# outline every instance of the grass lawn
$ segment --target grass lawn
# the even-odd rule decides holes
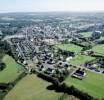
[[[75,58],[74,58],[69,62],[73,65],[79,65],[83,64],[88,61],[90,61],[96,58],[84,55],[79,55],[81,54],[77,55],[76,54]]]
[[[104,44],[100,44],[95,46],[92,48],[92,51],[94,51],[98,53],[100,53],[104,55]]]
[[[82,49],[82,47],[72,44],[68,43],[70,44],[62,44],[56,45],[57,47],[64,50],[71,51],[77,53],[79,53]]]
[[[90,37],[91,36],[93,32],[80,32],[82,33],[78,33],[84,36],[85,37]]]
[[[97,40],[104,40],[104,36],[103,37],[99,37],[101,38]]]
[[[72,86],[72,85],[79,89],[80,90],[81,90],[88,93],[89,94],[95,97],[100,99],[103,98],[104,98],[104,75],[98,74],[91,72],[88,71],[87,74],[83,80],[79,80],[71,77],[68,77],[65,81],[66,84],[70,86]]]
[[[58,98],[63,94],[61,93],[57,93],[53,90],[47,90],[47,87],[51,85],[51,83],[45,81],[40,78],[39,79],[36,75],[32,74],[33,75],[28,75],[25,77],[18,83],[17,84],[6,96],[4,99],[5,100],[58,100]]]
[[[22,67],[21,66],[15,62],[15,60],[11,57],[7,55],[6,55],[2,58],[2,62],[3,62],[6,64],[6,68],[2,71],[0,73],[0,83],[6,83],[14,81],[16,79],[20,73],[18,73],[18,69]]]

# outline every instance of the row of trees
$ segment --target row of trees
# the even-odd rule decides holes
[[[1,62],[0,63],[0,71],[1,71],[6,67],[5,63]]]

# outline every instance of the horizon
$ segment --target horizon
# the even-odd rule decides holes
[[[24,11],[18,11],[14,12],[0,12],[0,14],[11,14],[18,13],[16,14],[21,13],[83,13],[81,14],[86,13],[104,13],[104,11],[37,11],[31,12],[33,11],[26,11],[28,12]]]
[[[0,13],[6,13],[21,12],[104,12],[104,1],[98,0],[76,0],[78,1],[74,0],[42,0],[44,1],[40,0],[36,1],[37,0],[28,0],[30,1],[24,0],[2,0],[4,1],[0,1]]]

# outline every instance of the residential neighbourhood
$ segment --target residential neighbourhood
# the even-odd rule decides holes
[[[104,25],[102,21],[104,20],[102,15],[96,13],[96,18],[94,19],[95,14],[91,13],[89,16],[85,14],[80,15],[80,12],[77,16],[75,13],[59,13],[55,14],[49,13],[41,14],[43,13],[38,13],[35,15],[31,15],[31,13],[25,13],[20,16],[17,12],[17,15],[11,14],[11,15],[14,19],[7,21],[7,18],[0,19],[0,20],[5,22],[3,23],[0,22],[0,47],[1,53],[0,58],[1,56],[0,65],[0,88],[1,98],[5,97],[4,100],[11,100],[7,98],[15,98],[13,94],[17,95],[17,97],[21,96],[18,91],[22,91],[18,85],[24,88],[23,93],[25,95],[25,89],[29,88],[28,89],[31,95],[30,98],[39,98],[41,100],[37,94],[39,93],[32,89],[33,88],[40,88],[40,90],[45,91],[50,94],[54,90],[53,96],[48,99],[49,97],[45,95],[43,100],[70,100],[66,98],[71,98],[71,100],[94,100],[104,98],[104,88],[102,88],[104,83],[104,31],[103,27]],[[23,85],[25,86],[21,86],[20,82],[27,83]],[[39,81],[39,84],[35,82],[35,79]],[[51,82],[52,86],[50,85],[46,87]],[[13,100],[20,100],[18,99],[10,99]],[[28,84],[29,80],[32,81]],[[100,93],[96,93],[96,89],[98,92]],[[42,96],[42,93],[38,94]],[[25,100],[25,96],[24,96],[23,100]],[[31,100],[33,99],[27,99],[27,100]],[[8,80],[10,77],[10,81]],[[42,88],[43,82],[44,84]],[[35,83],[37,87],[34,85]],[[17,91],[18,93],[14,92]],[[56,98],[58,99],[51,99]],[[31,89],[30,85],[31,83]],[[64,98],[66,99],[60,99]],[[32,100],[38,100],[34,99]]]

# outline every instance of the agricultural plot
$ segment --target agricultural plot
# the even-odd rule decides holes
[[[72,44],[68,43],[70,44],[60,44],[55,46],[63,50],[74,52],[77,54],[78,53],[82,50],[82,47]]]
[[[84,63],[92,60],[96,58],[84,55],[79,55],[81,54],[77,55],[76,54],[75,58],[72,59],[69,63],[73,64],[71,65],[77,65],[75,66],[79,65],[84,64]]]
[[[100,44],[95,46],[92,48],[92,52],[93,51],[102,55],[104,55],[104,44]]]
[[[14,81],[16,79],[20,73],[17,71],[22,67],[18,64],[17,64],[13,58],[7,55],[5,55],[2,60],[2,63],[3,61],[6,65],[6,68],[2,71],[0,73],[0,83],[6,83]]]
[[[91,37],[91,36],[93,32],[80,32],[82,33],[78,33],[84,36],[85,37]]]
[[[25,77],[18,83],[17,84],[6,96],[4,99],[5,100],[58,100],[61,95],[62,97],[62,93],[57,93],[53,90],[49,90],[46,88],[52,84],[50,83],[45,81],[40,78],[39,78],[35,75],[28,75]]]
[[[97,40],[104,40],[104,36],[103,37],[99,37],[101,38]]]
[[[87,70],[87,74],[83,80],[80,80],[73,78],[70,76],[65,80],[65,83],[70,86],[74,85],[72,86],[74,86],[78,89],[91,95],[92,96],[93,96],[100,99],[103,98],[104,98],[104,75],[95,73],[88,71]]]
[[[14,18],[7,16],[5,16],[1,18],[2,20],[7,21],[11,21],[16,20]]]

